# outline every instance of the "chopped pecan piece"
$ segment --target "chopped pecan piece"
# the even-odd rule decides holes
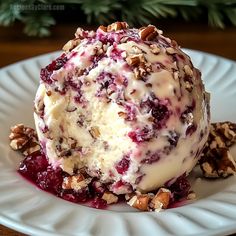
[[[101,31],[107,32],[107,27],[106,27],[102,25],[101,26],[100,25],[98,29],[103,30]]]
[[[52,94],[53,93],[49,90],[47,91],[46,92],[47,96],[51,96]]]
[[[149,209],[149,204],[150,196],[147,194],[139,194],[141,195],[136,195],[131,198],[128,202],[129,205],[137,209],[144,211],[148,211]]]
[[[188,92],[192,92],[193,88],[193,84],[191,82],[187,81],[185,81],[185,88]]]
[[[199,161],[201,169],[202,169],[204,177],[209,178],[217,178],[221,177],[225,178],[233,174],[236,174],[236,163],[229,151],[228,148],[224,147],[225,148],[221,148],[213,149],[204,155]]]
[[[107,32],[114,31],[122,30],[123,29],[127,29],[129,27],[127,23],[125,22],[116,22],[114,23],[113,23],[107,26]]]
[[[84,33],[84,30],[82,28],[78,27],[75,33],[75,37],[78,38],[84,38],[84,35],[83,37]]]
[[[35,130],[29,127],[27,127],[22,124],[18,124],[12,127],[11,128],[11,132],[9,136],[10,141],[10,145],[13,150],[15,150],[20,151],[23,155],[27,156],[36,151],[39,151],[40,149],[39,143],[37,137]]]
[[[134,74],[136,79],[140,79],[144,77],[152,71],[152,67],[150,63],[146,63],[142,62],[138,67],[134,68]]]
[[[149,41],[153,40],[158,34],[157,29],[156,27],[152,25],[148,25],[148,26],[143,28],[143,27],[139,29],[139,35],[142,40]]]
[[[159,54],[161,50],[156,44],[152,44],[151,46],[150,44],[151,52],[154,54]]]
[[[79,38],[75,38],[75,39],[70,40],[63,46],[62,50],[68,52],[70,51],[80,44],[80,39]]]
[[[210,141],[215,137],[219,137],[223,143],[224,143],[226,147],[229,147],[236,143],[236,123],[232,123],[232,122],[227,121],[225,122],[212,123],[211,126],[210,132],[211,136],[211,140]],[[219,139],[218,141],[220,141]]]
[[[169,190],[165,188],[160,188],[159,190],[153,198],[150,203],[150,208],[155,209],[155,211],[160,211],[162,209],[166,209],[168,206],[170,201],[171,195],[171,194],[170,190]]]
[[[98,138],[100,136],[100,132],[98,127],[96,126],[92,127],[91,127],[90,131],[89,131],[91,135],[94,139]]]
[[[222,150],[221,148],[221,153],[222,157],[218,164],[218,174],[224,178],[230,176],[228,175],[236,174],[236,164],[234,159],[228,149],[224,148]]]
[[[193,72],[189,65],[185,65],[184,68],[185,73],[189,76],[192,77],[193,76]]]
[[[137,54],[146,53],[146,52],[136,45],[132,45],[132,52],[133,54]]]
[[[196,198],[196,193],[192,191],[190,192],[189,193],[187,197],[187,200],[195,200]]]
[[[108,191],[107,191],[102,195],[102,199],[106,201],[108,205],[111,204],[119,202],[118,201],[118,197],[112,193]]]
[[[126,58],[127,63],[132,66],[137,66],[141,63],[145,62],[145,60],[143,54],[139,54],[135,55],[129,56]]]
[[[171,47],[167,47],[166,50],[167,53],[171,55],[176,53],[175,49]]]
[[[236,143],[236,124],[228,121],[224,122],[212,123],[210,127],[210,131],[207,142],[203,151],[202,156],[199,162],[201,168],[203,173],[204,177],[209,178],[213,178],[226,177],[230,175],[235,174],[236,170],[236,163],[229,151],[229,147]]]
[[[63,190],[64,189],[74,189],[72,190],[78,191],[82,189],[87,187],[91,181],[93,179],[91,178],[86,178],[81,174],[76,175],[72,176],[64,177],[62,185]]]
[[[210,127],[210,133],[207,141],[206,146],[203,152],[204,154],[212,149],[222,148],[227,147],[229,147],[236,143],[236,124],[228,121],[224,122],[212,123]]]
[[[128,201],[134,196],[136,195],[133,193],[128,193],[126,194],[125,195],[125,200]]]
[[[125,119],[127,118],[127,114],[124,112],[120,111],[119,113],[118,111],[118,116]]]

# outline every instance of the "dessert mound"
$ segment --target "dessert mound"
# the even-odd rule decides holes
[[[41,70],[40,83],[35,100],[35,111],[34,115],[37,133],[42,150],[53,170],[60,169],[69,176],[83,173],[90,178],[96,179],[110,191],[118,195],[131,193],[137,191],[144,193],[156,190],[161,187],[173,185],[179,177],[188,175],[199,159],[207,139],[209,131],[209,99],[204,87],[199,70],[194,67],[189,57],[183,52],[175,41],[163,36],[162,31],[151,25],[139,29],[131,28],[124,22],[116,22],[107,27],[101,26],[95,31],[88,31],[78,28],[74,39],[69,41],[64,47],[65,52],[53,62]]]

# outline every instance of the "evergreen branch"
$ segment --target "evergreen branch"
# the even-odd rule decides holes
[[[236,26],[236,16],[235,18],[236,14],[236,7],[234,8],[227,8],[223,10],[225,14],[225,16],[226,14],[228,18],[233,25]]]
[[[214,25],[220,28],[224,28],[223,17],[223,16],[220,10],[218,9],[213,5],[211,5],[208,9],[208,21],[210,25],[214,26]]]
[[[81,3],[81,8],[86,15],[87,15],[87,19],[88,23],[90,23],[96,19],[98,23],[106,23],[110,20],[115,18],[115,16],[112,12],[117,9],[121,8],[121,5],[117,2],[116,1],[104,0],[96,1],[96,5],[94,2],[94,0],[88,0],[84,1],[80,0],[82,1],[77,1]]]
[[[0,6],[0,25],[4,26],[8,26],[15,22],[16,20],[20,20],[21,18],[21,11],[13,5],[14,1],[4,1],[6,2],[2,2]]]
[[[25,33],[30,36],[37,36],[42,37],[49,36],[50,34],[49,27],[55,24],[55,22],[54,18],[50,15],[46,13],[40,14],[29,14],[22,19],[23,22],[25,22],[24,33]]]
[[[187,21],[196,18],[201,17],[204,12],[207,12],[209,25],[221,28],[225,28],[225,22],[231,22],[232,25],[236,26],[236,0],[184,0],[95,0],[27,0],[29,1],[21,0],[20,2],[16,0],[5,0],[0,3],[0,25],[4,26],[8,26],[12,24],[16,21],[22,21],[25,25],[24,32],[31,36],[38,36],[42,37],[50,34],[49,28],[55,24],[52,11],[45,11],[41,10],[37,11],[25,9],[21,6],[32,6],[43,5],[51,6],[62,3],[65,8],[71,6],[79,8],[85,15],[88,23],[99,23],[97,24],[109,23],[115,20],[126,20],[130,25],[134,25],[138,24],[142,25],[151,23],[154,19],[161,18],[173,18],[180,16]]]

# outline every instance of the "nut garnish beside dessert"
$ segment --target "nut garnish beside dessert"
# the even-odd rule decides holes
[[[41,188],[66,200],[74,202],[89,202],[93,207],[104,208],[108,204],[114,204],[125,198],[129,205],[143,211],[157,211],[168,208],[174,203],[182,199],[193,199],[194,194],[190,189],[190,184],[186,178],[201,157],[203,148],[205,155],[209,144],[204,148],[209,133],[210,125],[209,94],[205,91],[200,71],[194,67],[189,57],[182,51],[175,41],[163,36],[162,31],[151,25],[139,29],[131,28],[124,22],[116,22],[107,26],[101,26],[95,31],[88,31],[78,28],[75,34],[75,38],[65,44],[63,54],[41,70],[39,87],[35,99],[34,116],[38,141],[35,135],[28,136],[23,131],[22,136],[14,136],[14,127],[10,136],[12,149],[23,151],[26,144],[40,144],[41,149],[34,152],[29,152],[26,158],[20,163],[19,171],[23,176],[31,180]],[[225,163],[230,163],[230,170],[224,166],[218,175],[225,176],[224,171],[232,174],[235,170],[235,166],[226,150],[223,158]],[[233,136],[232,131],[225,133],[226,138]],[[31,129],[20,124],[22,131]],[[221,148],[228,148],[228,144]]]
[[[212,123],[210,129],[208,140],[202,153],[202,157],[199,162],[202,170],[205,177],[210,178],[217,178],[222,177],[224,178],[236,173],[236,163],[229,150],[230,147],[236,143],[236,124],[231,122],[220,122],[216,123]]]

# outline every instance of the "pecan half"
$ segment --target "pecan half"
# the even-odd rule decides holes
[[[127,29],[129,27],[127,23],[125,22],[117,22],[113,23],[107,26],[107,32],[122,30],[123,29]]]
[[[9,136],[10,141],[10,145],[13,150],[15,150],[20,151],[23,155],[27,156],[36,151],[39,151],[40,149],[39,143],[37,137],[35,130],[29,127],[27,127],[22,124],[18,124],[12,127],[11,128],[11,132]]]
[[[204,149],[202,155],[204,156],[209,154],[207,153],[211,153],[211,150],[221,148],[230,147],[234,144],[236,143],[236,124],[228,121],[224,122],[222,122],[212,123],[210,126],[210,131],[207,142]]]
[[[229,151],[229,147],[236,143],[236,124],[228,121],[224,122],[212,123],[210,127],[210,131],[207,142],[204,149],[202,153],[201,159],[199,161],[200,166],[204,177],[209,178],[218,178],[222,177],[224,178],[228,176],[236,173],[236,165],[235,161]]]
[[[141,63],[145,62],[145,58],[144,58],[143,54],[139,54],[135,55],[132,55],[127,57],[126,60],[129,65],[133,66],[137,66]]]
[[[202,157],[200,161],[199,161],[204,177],[209,178],[217,178],[221,177],[225,178],[233,174],[236,174],[236,163],[229,151],[228,148],[224,147],[224,148],[213,149]]]
[[[148,25],[148,26],[143,28],[143,27],[139,29],[139,35],[142,40],[149,41],[154,39],[158,34],[157,29],[156,27],[152,25]]]

